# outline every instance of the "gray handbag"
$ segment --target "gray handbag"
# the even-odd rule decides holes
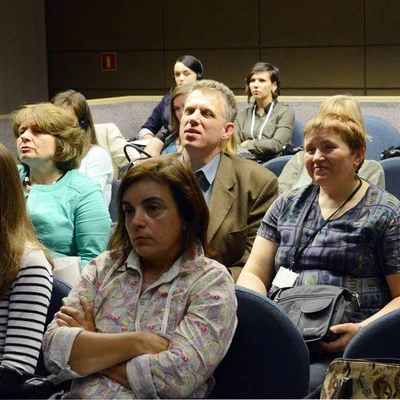
[[[329,327],[342,323],[350,322],[353,314],[360,306],[359,295],[345,288],[329,285],[303,285],[289,288],[283,288],[276,291],[271,295],[271,299],[286,312],[294,324],[298,329],[307,343],[320,340],[328,342],[335,340],[337,336],[329,332]]]

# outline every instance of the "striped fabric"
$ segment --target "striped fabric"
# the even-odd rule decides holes
[[[0,354],[1,364],[22,369],[30,373],[34,373],[41,348],[48,308],[50,303],[52,287],[52,280],[51,267],[41,251],[29,250],[25,253],[21,269],[9,292],[0,303]]]

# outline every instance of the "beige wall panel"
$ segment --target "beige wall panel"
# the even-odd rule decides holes
[[[31,103],[45,100],[47,96],[47,57],[45,23],[45,6],[43,0],[17,0],[13,1],[0,1],[0,114],[11,112],[17,108],[23,103]]]
[[[167,50],[193,48],[225,48],[258,47],[258,14],[257,0],[202,0],[196,3],[185,0],[164,0],[164,45]]]
[[[102,72],[101,65],[100,52],[70,53],[49,53],[49,85],[51,90],[71,88],[104,89],[121,89],[128,90],[131,88],[136,90],[141,88],[163,90],[164,79],[163,74],[163,61],[162,52],[149,52],[117,52],[117,71]]]
[[[296,1],[290,0],[266,1],[260,0],[261,46],[317,46],[321,45],[328,46],[362,45],[364,41],[364,0],[304,0]],[[377,4],[381,0],[375,0]]]
[[[49,51],[91,51],[96,50],[103,51],[135,49],[157,49],[162,48],[162,0],[139,1],[109,0],[68,0],[67,2],[55,0],[48,0],[46,4],[46,14],[48,45]]]
[[[363,96],[365,93],[364,89],[344,88],[339,88],[335,89],[282,89],[282,95],[287,96],[331,96],[345,93],[349,93],[355,96]]]
[[[367,48],[367,56],[366,60],[367,72],[367,88],[400,88],[400,45],[398,46],[384,46],[374,47],[372,46]]]
[[[279,67],[282,77],[282,87],[290,89],[322,89],[363,88],[364,82],[363,47],[331,47],[327,48],[296,48],[274,49],[262,49],[262,59]]]
[[[366,0],[366,41],[367,45],[386,44],[396,44],[400,43],[400,31],[399,27],[400,9],[400,0]]]
[[[166,70],[165,82],[172,85],[172,73],[173,65],[176,59],[183,54],[191,54],[199,58],[204,66],[205,74],[205,78],[218,80],[223,82],[233,90],[238,91],[238,94],[242,94],[244,89],[244,80],[249,70],[254,63],[258,61],[258,50],[250,49],[240,49],[236,50],[223,49],[219,50],[199,50],[167,51],[165,55],[166,60],[165,64],[167,69]]]
[[[85,88],[75,87],[74,89],[83,93],[87,99],[106,99],[118,97],[131,96],[137,95],[140,96],[149,96],[153,95],[156,96],[160,95],[161,91],[159,90],[153,90],[143,89],[139,90],[135,89],[89,89]],[[57,90],[53,89],[52,88],[49,92],[49,98],[53,97],[57,93],[61,90],[57,89]]]
[[[367,96],[400,96],[400,89],[367,89]]]

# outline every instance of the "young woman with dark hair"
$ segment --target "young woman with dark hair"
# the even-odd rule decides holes
[[[163,97],[161,101],[153,111],[151,115],[146,122],[141,128],[138,133],[138,139],[148,139],[154,137],[163,127],[166,131],[168,128],[170,113],[170,104],[171,96],[169,92]],[[173,78],[175,82],[176,86],[193,83],[197,80],[202,79],[204,74],[204,69],[200,60],[193,56],[189,55],[185,55],[180,57],[175,61],[174,68]]]
[[[258,162],[264,162],[275,157],[281,153],[284,146],[291,141],[294,125],[295,118],[294,109],[277,101],[280,93],[281,79],[279,71],[276,67],[271,64],[263,62],[257,62],[250,71],[246,79],[246,86],[245,93],[248,97],[248,101],[254,99],[254,104],[250,107],[240,112],[235,121],[235,133],[236,139],[241,149],[248,151],[256,158]]]

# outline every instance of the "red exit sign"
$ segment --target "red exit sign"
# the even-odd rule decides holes
[[[101,70],[104,71],[116,71],[117,69],[117,65],[116,54],[115,52],[113,53],[101,53]]]

